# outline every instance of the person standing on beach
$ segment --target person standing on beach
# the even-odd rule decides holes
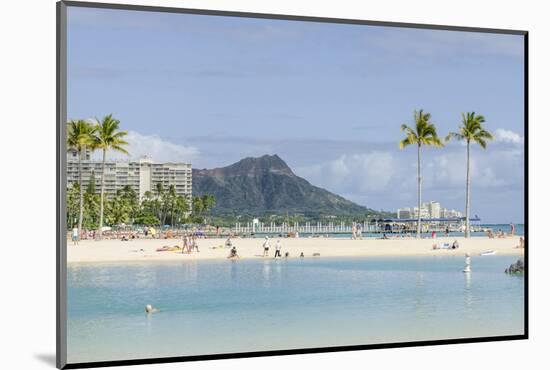
[[[197,252],[200,252],[199,249],[195,234],[193,234],[192,239],[192,249],[196,249]]]
[[[263,245],[264,250],[263,257],[267,257],[268,255],[270,245],[269,240],[269,239],[266,235]]]
[[[510,226],[510,235],[513,236],[514,236],[515,232],[515,226],[511,221]]]
[[[281,257],[281,244],[280,240],[277,240],[275,248],[276,248],[275,254],[274,258]]]
[[[72,237],[73,245],[78,245],[79,240],[78,239],[79,234],[78,229],[76,225],[75,224],[72,230]]]
[[[355,240],[356,238],[356,233],[357,231],[356,224],[354,221],[352,224],[352,239]]]
[[[187,252],[189,252],[188,247],[189,249],[188,243],[188,239],[187,234],[184,234],[182,239],[183,241],[182,254],[184,253],[187,248]]]
[[[361,223],[357,223],[356,230],[356,237],[361,240],[362,240],[362,228]]]

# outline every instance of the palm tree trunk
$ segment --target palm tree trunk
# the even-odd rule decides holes
[[[420,239],[421,231],[421,212],[422,196],[422,192],[421,190],[422,186],[421,165],[421,146],[419,143],[418,148],[418,161],[417,166],[418,174],[417,172],[418,184],[418,212],[417,229],[417,233],[416,237]]]
[[[467,161],[466,188],[466,197],[465,218],[466,216],[465,223],[465,237],[468,238],[470,237],[470,143],[468,140],[467,145]]]
[[[78,154],[79,176],[79,189],[80,187],[79,195],[80,199],[79,204],[79,214],[78,235],[77,240],[80,241],[81,236],[82,232],[83,212],[84,201],[83,196],[83,192],[82,171],[82,162],[81,164],[82,149],[81,149]]]
[[[103,218],[104,214],[104,191],[105,175],[106,153],[106,149],[103,149],[102,168],[101,182],[100,197],[100,218],[99,222],[98,239],[102,239]]]

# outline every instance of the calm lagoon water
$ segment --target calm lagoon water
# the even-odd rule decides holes
[[[469,337],[523,334],[524,278],[504,274],[503,270],[518,258],[511,256],[472,257],[472,274],[463,274],[464,257],[433,257],[365,258],[314,258],[283,260],[260,260],[106,264],[73,264],[68,267],[68,359],[70,363],[155,357],[192,355],[425,340]],[[150,303],[162,310],[152,315],[144,314],[144,305]]]

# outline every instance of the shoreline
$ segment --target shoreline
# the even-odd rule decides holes
[[[264,238],[236,238],[231,240],[237,249],[240,259],[274,260],[275,243],[279,239],[282,245],[281,252],[283,260],[286,252],[290,253],[288,259],[298,259],[302,251],[306,259],[329,257],[382,257],[463,256],[468,252],[473,257],[487,251],[495,251],[496,255],[523,256],[525,250],[515,247],[519,245],[519,236],[511,236],[500,239],[490,239],[486,237],[474,237],[467,239],[463,237],[448,237],[417,239],[412,238],[380,239],[371,238],[359,240],[337,238],[270,238],[270,247],[268,257],[262,257]],[[226,238],[213,238],[211,239],[196,239],[200,252],[195,251],[190,254],[173,251],[156,252],[156,249],[165,246],[182,246],[182,239],[137,239],[128,241],[112,240],[83,240],[75,247],[70,240],[67,244],[67,264],[111,262],[142,262],[226,260],[230,250],[224,246]],[[460,247],[456,249],[432,249],[434,243],[453,243],[454,239],[458,241]],[[313,256],[314,252],[321,255]]]

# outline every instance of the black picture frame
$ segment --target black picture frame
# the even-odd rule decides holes
[[[70,369],[196,361],[303,354],[411,347],[518,340],[529,339],[529,231],[529,169],[528,165],[529,147],[528,121],[529,105],[528,89],[529,79],[529,63],[528,30],[518,30],[468,27],[428,24],[406,23],[351,19],[243,12],[136,5],[72,1],[61,1],[56,4],[57,25],[56,102],[56,128],[57,132],[56,155],[56,188],[57,240],[56,263],[56,301],[57,305],[56,320],[56,366],[60,369]],[[66,135],[67,107],[67,7],[76,7],[190,14],[233,17],[256,18],[311,22],[363,25],[421,29],[519,35],[524,37],[524,146],[525,150],[524,159],[524,228],[525,242],[524,259],[525,265],[524,286],[524,335],[513,335],[405,342],[330,347],[214,354],[207,355],[185,356],[76,363],[67,363],[66,339],[67,331],[67,299],[66,226],[64,221],[66,209],[65,201],[66,193],[66,143],[64,139]]]

